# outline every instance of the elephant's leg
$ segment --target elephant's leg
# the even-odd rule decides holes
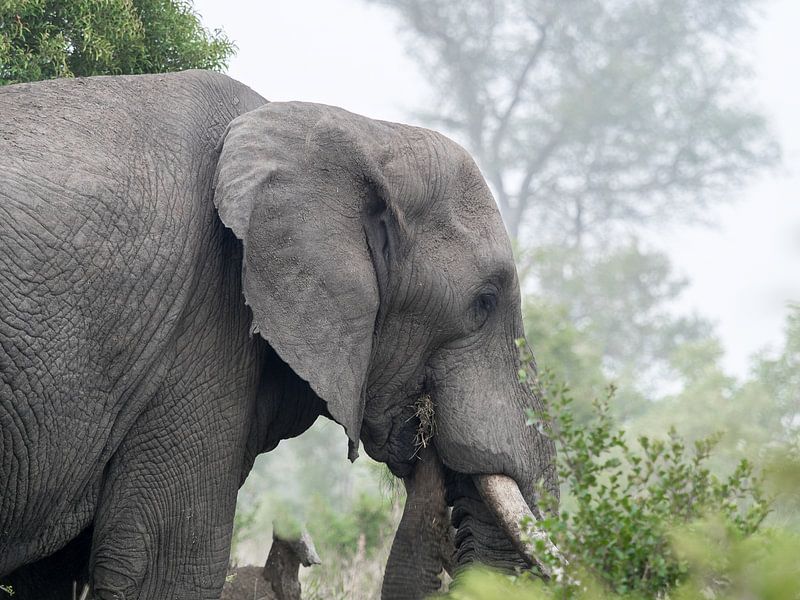
[[[241,477],[242,420],[235,401],[205,395],[190,401],[174,391],[155,400],[129,433],[107,469],[96,518],[90,566],[95,597],[102,599],[218,599],[225,577],[237,491]]]
[[[88,563],[92,534],[90,527],[57,552],[36,562],[22,566],[8,576],[2,579],[1,583],[9,585],[14,589],[14,600],[72,600],[73,596],[80,597],[81,592],[89,580]]]

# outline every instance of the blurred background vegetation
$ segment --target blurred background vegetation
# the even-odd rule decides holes
[[[562,466],[564,518],[562,540],[593,583],[586,595],[618,593],[660,598],[671,587],[690,598],[705,593],[764,598],[776,571],[800,581],[800,571],[763,552],[770,547],[796,550],[800,482],[790,476],[800,433],[800,306],[789,309],[783,344],[753,355],[749,371],[730,375],[722,367],[723,350],[711,315],[682,314],[676,306],[688,283],[672,266],[668,255],[647,243],[648,233],[664,225],[713,223],[716,210],[744,183],[781,165],[781,151],[767,119],[751,101],[752,68],[743,52],[763,4],[757,0],[580,0],[559,3],[540,0],[458,2],[451,0],[369,0],[399,17],[407,49],[431,86],[434,95],[425,107],[408,106],[410,118],[446,132],[470,150],[489,181],[515,243],[524,296],[526,332],[540,368],[569,385],[570,404],[557,406],[558,416],[575,418],[569,443],[579,446],[581,432],[622,432],[610,453],[625,451],[637,461],[672,461],[672,471],[624,492],[598,488],[631,473],[632,463],[599,469],[603,448]],[[290,444],[296,465],[284,481],[274,478],[287,459],[269,455],[261,458],[256,470],[279,490],[298,483],[298,471],[319,487],[283,501],[321,497],[358,529],[367,497],[384,498],[383,513],[371,525],[361,524],[362,547],[350,535],[337,537],[309,504],[300,511],[330,562],[310,576],[323,597],[376,597],[377,587],[324,586],[371,553],[384,560],[391,535],[371,547],[368,538],[397,516],[397,502],[380,490],[380,470],[367,464],[350,466],[343,460],[341,433],[326,423]],[[454,598],[506,597],[508,580],[477,578],[453,593]],[[682,481],[693,473],[698,493],[707,495],[685,514],[679,512]],[[248,480],[239,505],[246,511],[266,488]],[[616,389],[602,418],[593,406],[612,383]],[[730,506],[758,515],[746,528],[736,524]],[[577,479],[590,464],[598,468],[596,484],[588,488]],[[675,498],[639,502],[635,500],[673,487]],[[323,475],[318,472],[322,447],[333,449]],[[759,577],[739,567],[747,561],[764,566]],[[794,597],[798,588],[778,585],[777,597]],[[596,553],[612,548],[619,553],[600,562]],[[688,527],[676,546],[670,535]],[[649,439],[651,456],[636,440]],[[758,478],[769,470],[767,484]]]
[[[235,45],[220,31],[211,32],[203,27],[190,2],[178,0],[0,0],[0,85],[60,77],[170,72],[193,68],[222,70],[235,50]]]
[[[749,371],[729,375],[720,364],[724,352],[711,315],[682,314],[676,306],[688,283],[672,266],[668,255],[647,243],[649,233],[665,224],[710,224],[732,191],[781,164],[781,150],[765,116],[751,101],[753,70],[744,51],[764,3],[760,0],[484,0],[364,0],[382,6],[402,23],[407,50],[429,82],[434,97],[425,107],[407,106],[409,117],[446,132],[470,150],[489,181],[515,244],[522,285],[527,336],[541,370],[548,373],[549,396],[562,447],[563,511],[549,525],[574,561],[572,579],[547,588],[528,580],[473,573],[451,591],[452,598],[633,595],[639,597],[700,597],[797,598],[797,557],[800,552],[800,304],[789,309],[783,343],[753,355]],[[404,493],[382,468],[363,457],[353,466],[346,459],[344,436],[336,424],[320,421],[307,433],[260,458],[240,494],[232,560],[259,563],[266,559],[272,523],[306,523],[324,563],[304,576],[308,597],[375,598]],[[222,31],[206,31],[189,2],[170,0],[0,0],[0,83],[79,75],[154,72],[195,68],[223,69],[236,48]],[[640,465],[651,465],[651,479],[635,479]],[[687,492],[702,497],[687,508]]]

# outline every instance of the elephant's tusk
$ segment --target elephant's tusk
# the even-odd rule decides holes
[[[543,576],[549,579],[554,576],[553,570],[535,556],[536,542],[541,541],[549,554],[558,559],[561,564],[566,565],[567,561],[549,537],[546,532],[537,526],[537,521],[524,499],[516,482],[508,476],[494,474],[492,475],[474,475],[473,480],[485,504],[496,518],[499,525],[509,538],[516,549],[541,571]],[[522,525],[525,518],[526,524]]]

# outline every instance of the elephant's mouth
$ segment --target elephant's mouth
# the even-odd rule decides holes
[[[382,598],[423,598],[437,591],[440,582],[438,576],[443,568],[452,575],[460,568],[476,563],[507,571],[534,569],[544,578],[552,577],[551,561],[544,561],[540,549],[562,561],[559,551],[537,523],[537,507],[528,504],[516,480],[504,474],[469,473],[452,468],[440,458],[436,445],[446,442],[436,428],[433,401],[428,393],[421,391],[405,404],[407,412],[397,419],[381,445],[364,446],[374,458],[381,457],[395,475],[403,479],[407,493],[403,517],[397,531],[384,578]],[[379,449],[382,453],[377,456],[369,450]],[[374,443],[375,437],[368,436],[369,441]]]
[[[514,480],[504,475],[470,475],[457,472],[443,465],[433,443],[419,450],[418,459],[411,473],[404,479],[407,495],[403,516],[397,531],[385,573],[382,594],[384,600],[399,598],[424,598],[438,590],[440,583],[438,575],[444,568],[452,577],[457,570],[475,562],[506,571],[514,571],[535,567],[543,577],[551,577],[551,571],[535,552],[537,538],[555,555],[560,556],[546,534],[536,527],[536,519]]]
[[[501,474],[464,474],[450,468],[443,463],[435,447],[419,455],[421,460],[437,461],[438,465],[436,471],[442,474],[443,497],[451,512],[451,523],[456,532],[454,539],[454,562],[459,566],[476,562],[506,570],[534,568],[546,579],[552,575],[549,567],[534,553],[537,543],[553,556],[563,561],[563,557],[544,531],[537,526],[537,519],[514,478]],[[417,427],[414,442],[417,452],[437,443],[433,402],[429,394],[421,392],[414,404]]]
[[[445,495],[447,504],[452,507],[451,522],[456,532],[454,539],[455,550],[454,561],[457,566],[462,566],[475,562],[505,570],[527,569],[533,567],[546,579],[552,576],[550,567],[536,554],[537,540],[542,542],[546,552],[563,561],[563,557],[544,531],[537,524],[537,519],[524,499],[517,483],[510,477],[500,474],[468,476],[445,468]]]

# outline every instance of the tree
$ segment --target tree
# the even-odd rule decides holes
[[[703,339],[711,335],[712,325],[698,317],[677,317],[668,309],[689,283],[674,274],[667,256],[660,252],[644,249],[638,239],[630,238],[625,244],[621,243],[603,253],[573,247],[543,246],[522,253],[519,259],[523,273],[535,280],[541,290],[546,291],[547,299],[564,307],[568,320],[600,349],[607,372],[618,378],[633,373],[664,376],[658,372],[659,362],[667,359],[675,349],[686,342]]]
[[[0,85],[59,77],[167,72],[193,68],[223,70],[236,47],[221,31],[210,32],[203,27],[190,2],[182,0],[77,0],[69,3],[56,0],[0,0]]]
[[[676,316],[670,307],[688,283],[676,275],[664,253],[644,249],[637,238],[631,238],[603,252],[581,248],[552,245],[518,251],[517,260],[521,278],[529,293],[525,295],[523,311],[526,334],[540,365],[568,383],[576,399],[574,407],[580,420],[588,415],[592,399],[600,395],[605,385],[613,381],[617,389],[613,410],[615,417],[625,422],[639,417],[653,408],[652,401],[673,390],[682,373],[671,359],[672,355],[689,344],[701,343],[712,335],[713,325],[698,316]]]
[[[525,224],[542,239],[579,245],[588,238],[598,240],[620,226],[653,224],[667,218],[699,219],[719,191],[736,187],[757,169],[776,161],[780,152],[768,133],[764,118],[746,105],[738,93],[750,74],[739,52],[743,36],[750,30],[758,0],[578,0],[557,3],[550,0],[488,0],[460,2],[449,0],[369,0],[396,10],[409,34],[409,48],[431,81],[439,100],[436,109],[419,114],[423,122],[450,130],[475,156],[491,184],[511,235],[519,238]]]
[[[762,352],[755,360],[753,368],[753,378],[762,388],[764,395],[772,399],[779,414],[786,434],[783,438],[793,437],[796,443],[800,444],[800,304],[792,305],[786,321],[786,339],[782,349],[776,353]]]
[[[406,31],[411,53],[425,71],[438,101],[418,116],[428,124],[447,129],[472,151],[491,184],[507,226],[521,248],[519,265],[527,293],[526,331],[542,365],[567,378],[585,408],[603,378],[612,378],[619,386],[617,416],[629,419],[651,411],[653,398],[675,393],[675,381],[692,386],[672,357],[694,349],[695,369],[720,370],[716,354],[701,351],[714,329],[703,318],[677,316],[671,306],[688,283],[675,275],[667,257],[640,242],[644,228],[670,220],[688,222],[708,217],[709,209],[728,190],[780,158],[764,118],[749,105],[742,92],[751,77],[741,47],[754,22],[760,0],[497,0],[457,2],[450,0],[368,0],[396,11]]]
[[[671,363],[682,384],[681,389],[653,403],[648,412],[627,425],[631,430],[648,434],[662,431],[667,426],[674,426],[691,441],[715,433],[722,434],[714,466],[730,466],[742,453],[758,464],[769,463],[772,453],[785,454],[790,446],[800,443],[800,308],[795,306],[787,318],[784,343],[781,348],[762,352],[753,357],[750,377],[742,381],[725,373],[720,364],[722,353],[719,341],[712,337],[687,343],[671,352]]]

